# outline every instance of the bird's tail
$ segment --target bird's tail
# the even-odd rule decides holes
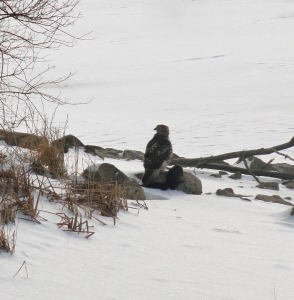
[[[143,186],[146,186],[151,182],[155,181],[158,176],[159,176],[160,170],[161,169],[149,170],[146,169],[142,179],[142,182]]]
[[[154,170],[145,170],[145,172],[142,178],[142,182],[143,186],[145,185],[149,185],[148,184],[152,179],[152,175]]]

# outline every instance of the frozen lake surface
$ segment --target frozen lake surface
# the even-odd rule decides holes
[[[55,124],[63,123],[67,115],[69,120],[67,132],[80,138],[83,143],[119,149],[131,149],[143,151],[154,133],[153,128],[158,124],[167,124],[170,129],[174,152],[184,157],[196,157],[221,154],[226,152],[274,146],[288,141],[293,137],[294,85],[294,1],[271,0],[239,1],[199,0],[82,0],[79,8],[84,16],[72,29],[77,35],[92,31],[93,40],[81,41],[73,48],[64,48],[52,53],[52,63],[57,66],[49,76],[57,77],[72,72],[78,72],[63,86],[62,95],[74,102],[92,101],[86,105],[58,107]],[[212,171],[195,170],[202,182],[204,195],[198,196],[185,195],[176,191],[148,191],[154,200],[148,200],[149,211],[141,210],[139,214],[133,211],[120,213],[116,227],[109,219],[105,227],[93,222],[96,233],[89,239],[58,230],[56,217],[46,215],[47,221],[39,225],[19,220],[16,252],[13,256],[0,254],[0,278],[5,299],[196,299],[229,300],[268,299],[289,300],[294,296],[293,277],[294,222],[289,207],[253,200],[257,193],[278,194],[283,197],[293,197],[293,192],[280,184],[280,192],[257,190],[254,179],[246,175],[239,181],[209,177]],[[131,162],[107,160],[131,176],[144,169],[140,161]],[[250,196],[252,203],[236,198],[224,198],[215,195],[216,188],[233,187],[235,192]],[[24,260],[27,264],[29,275],[28,280],[23,269],[15,279],[12,278]],[[43,210],[60,211],[57,207],[44,201]],[[276,162],[285,160],[272,154],[267,159],[274,157]],[[51,93],[60,93],[59,89],[49,87]],[[284,152],[294,157],[293,148]],[[53,108],[47,105],[46,110],[49,114]]]

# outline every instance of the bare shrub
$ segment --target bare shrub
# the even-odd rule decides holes
[[[2,251],[5,252],[13,254],[15,250],[16,236],[16,231],[13,231],[10,229],[9,228],[5,230],[4,226],[2,226],[2,228],[0,230],[0,254]]]

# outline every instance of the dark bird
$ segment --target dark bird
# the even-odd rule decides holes
[[[165,182],[150,182],[147,187],[149,188],[153,188],[158,189],[165,190],[169,189],[174,190],[177,188],[180,183],[184,182],[184,176],[183,169],[182,167],[178,165],[174,165],[171,169],[169,169],[166,175],[166,179]]]
[[[168,126],[164,125],[157,125],[155,129],[153,129],[157,131],[153,138],[148,142],[145,153],[144,158],[144,164],[145,172],[142,179],[143,186],[146,186],[157,178],[161,170],[164,170],[171,159],[173,154],[172,145],[169,139],[169,130]]]

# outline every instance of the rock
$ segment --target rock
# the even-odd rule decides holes
[[[292,165],[285,163],[278,163],[276,164],[272,164],[271,166],[276,170],[279,172],[283,173],[287,173],[294,174],[294,165]]]
[[[224,171],[219,171],[219,174],[222,175],[228,175],[228,172]]]
[[[283,183],[286,187],[290,189],[294,189],[294,182],[292,181],[284,183]]]
[[[88,169],[84,170],[83,174],[82,174],[84,178],[89,179],[96,181],[103,182],[116,182],[124,187],[125,195],[127,199],[142,200],[146,200],[146,197],[144,191],[137,181],[134,179],[126,176],[123,172],[118,169],[113,165],[108,163],[104,163],[99,166],[98,170],[93,172]]]
[[[40,175],[44,175],[45,173],[45,168],[42,164],[42,163],[38,161],[36,162],[31,163],[30,168],[31,166],[31,169],[35,174]]]
[[[182,183],[179,184],[176,189],[177,190],[181,191],[187,194],[191,194],[198,195],[202,194],[202,184],[201,180],[192,174],[184,171],[183,176]],[[161,171],[158,177],[155,182],[157,182],[162,183],[166,181],[166,177],[167,171]],[[143,174],[144,173],[142,173],[135,174],[136,177],[142,180]]]
[[[7,145],[12,146],[18,146],[23,148],[27,148],[32,150],[36,150],[44,140],[47,142],[47,139],[33,134],[17,132],[10,132],[2,130],[0,130],[0,140],[4,140]]]
[[[285,163],[268,164],[256,157],[251,157],[247,159],[252,162],[250,164],[250,169],[255,170],[253,169],[268,171],[277,171],[283,173],[287,173],[294,174],[294,165],[289,164]]]
[[[219,189],[216,191],[216,195],[230,197],[236,197],[236,195],[233,190],[232,188],[226,188],[224,189]]]
[[[222,178],[221,174],[217,173],[213,173],[215,174],[211,174],[210,176],[217,178]]]
[[[257,195],[256,195],[255,199],[260,200],[267,202],[270,202],[282,204],[292,206],[294,205],[290,202],[286,201],[278,195],[273,195],[271,196],[259,194]]]
[[[288,196],[289,197],[285,197],[286,200],[292,200],[292,198]]]
[[[105,156],[105,157],[112,158],[122,158],[123,151],[122,150],[118,150],[111,148],[105,148],[106,153]]]
[[[276,182],[260,182],[256,187],[263,189],[268,189],[277,190],[278,192],[279,188],[279,184]]]
[[[271,165],[266,163],[260,159],[256,157],[252,156],[253,157],[248,158],[248,160],[250,163],[250,164],[249,168],[253,170],[261,170],[261,169],[265,171],[272,171],[274,170],[272,166]]]
[[[86,145],[85,147],[84,145],[84,150],[85,152],[94,156],[97,156],[103,159],[104,161],[105,154],[106,152],[104,148],[97,146],[90,145]]]
[[[72,135],[67,135],[52,142],[52,144],[59,148],[63,149],[64,153],[67,153],[70,147],[71,148],[80,147],[84,147],[84,144],[76,137]]]
[[[127,159],[128,160],[133,160],[137,159],[143,161],[144,157],[144,153],[140,151],[132,150],[124,150],[123,153],[123,157]]]
[[[229,178],[237,180],[237,179],[241,179],[242,177],[242,173],[239,171],[229,176]]]
[[[200,195],[202,194],[202,185],[201,180],[192,174],[187,172],[184,172],[183,177],[183,182],[178,185],[176,189],[177,190],[181,191],[187,194]]]
[[[235,194],[232,188],[226,188],[224,189],[219,189],[216,191],[216,195],[230,197],[236,197],[242,199],[242,200],[251,201],[250,199],[246,198],[246,196],[239,194]]]
[[[293,207],[290,213],[290,215],[294,215],[294,207]]]

